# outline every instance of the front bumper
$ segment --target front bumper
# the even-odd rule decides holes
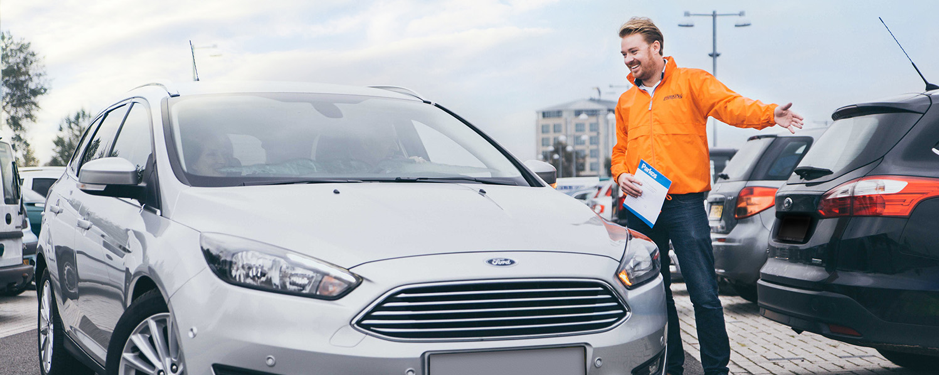
[[[758,285],[760,313],[765,317],[799,330],[813,332],[829,338],[860,346],[883,347],[896,349],[936,351],[939,355],[939,326],[927,326],[884,321],[873,314],[856,301],[845,295],[827,291],[816,291],[786,286],[763,280],[759,280]],[[859,335],[847,334],[840,326],[856,331]]]
[[[760,277],[760,270],[767,259],[766,249],[768,244],[769,230],[763,223],[762,214],[739,220],[730,233],[726,234],[711,233],[715,272],[721,277],[746,284],[755,284]]]
[[[526,252],[452,254],[395,259],[364,264],[352,270],[365,279],[356,290],[336,301],[324,301],[247,289],[226,284],[209,271],[203,271],[184,285],[170,300],[170,307],[179,328],[183,353],[189,374],[210,374],[213,368],[229,367],[267,373],[373,374],[427,374],[427,358],[432,353],[443,353],[567,347],[584,347],[586,356],[585,373],[590,374],[626,374],[657,356],[665,347],[665,327],[667,320],[662,279],[658,278],[634,290],[627,290],[612,278],[619,263],[606,257],[563,253]],[[434,341],[392,340],[377,337],[353,326],[354,318],[387,292],[399,286],[445,281],[510,279],[559,278],[601,279],[611,285],[630,309],[630,316],[616,326],[596,333],[534,338],[464,341]],[[494,257],[509,257],[519,262],[513,267],[492,267],[484,261]]]

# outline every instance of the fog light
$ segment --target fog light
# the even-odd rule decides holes
[[[644,363],[638,366],[631,371],[631,375],[658,375],[664,365],[666,349],[664,349],[656,355],[651,359]]]

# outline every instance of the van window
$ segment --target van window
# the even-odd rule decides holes
[[[3,192],[4,204],[10,205],[18,203],[18,187],[17,178],[15,178],[14,167],[14,160],[12,148],[8,143],[0,143],[0,173],[2,173]]]

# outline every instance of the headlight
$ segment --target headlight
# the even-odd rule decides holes
[[[617,278],[628,288],[633,288],[655,278],[660,273],[660,254],[658,249],[654,242],[646,236],[633,230],[629,230],[629,237],[621,263],[617,271]]]
[[[325,262],[270,245],[233,236],[213,233],[203,233],[200,239],[203,254],[211,270],[222,280],[231,284],[259,290],[324,299],[338,299],[358,285],[359,278],[347,270]]]

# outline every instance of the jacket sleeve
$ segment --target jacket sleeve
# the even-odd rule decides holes
[[[630,173],[626,163],[626,154],[628,139],[628,125],[627,114],[623,113],[621,105],[618,103],[615,109],[616,125],[616,143],[612,149],[611,162],[611,175],[614,181],[618,181],[618,177],[623,173]]]
[[[776,104],[765,104],[759,101],[744,97],[731,90],[709,73],[704,71],[698,71],[699,77],[694,79],[695,91],[695,99],[698,106],[706,116],[710,116],[727,124],[738,127],[762,129],[775,125],[774,112],[777,106]]]

